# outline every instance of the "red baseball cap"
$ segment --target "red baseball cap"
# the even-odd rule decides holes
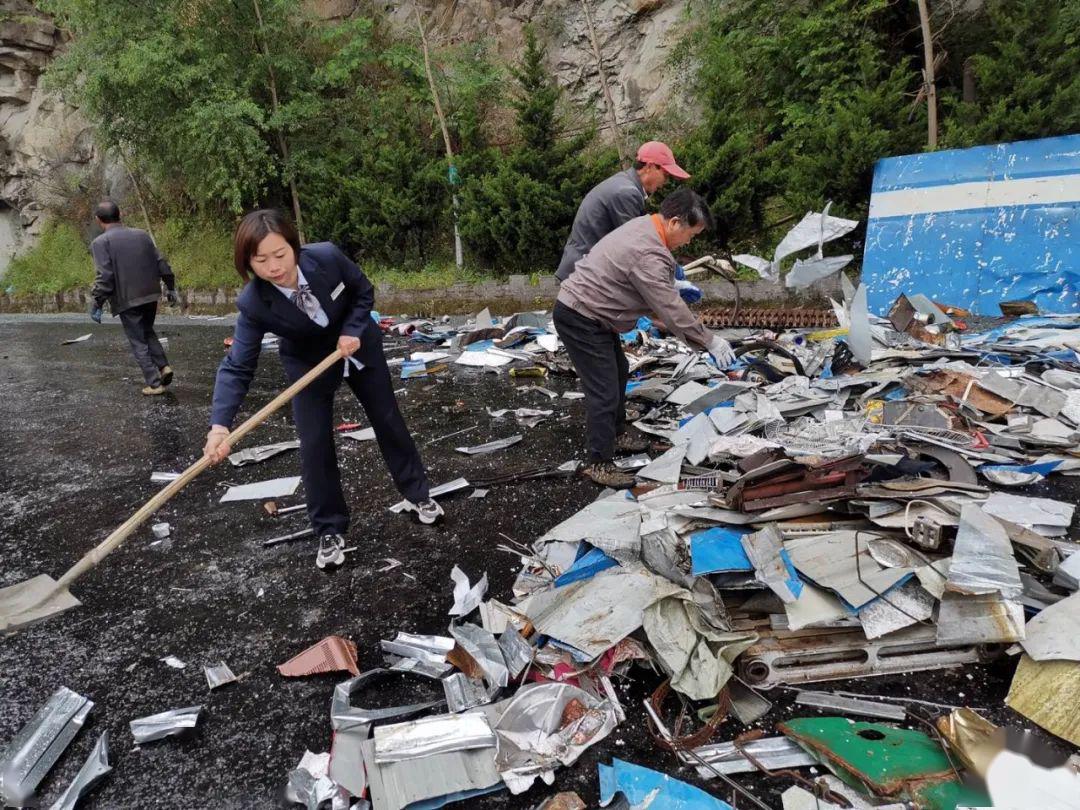
[[[643,144],[638,150],[636,159],[643,163],[650,163],[658,165],[669,175],[679,179],[688,179],[691,175],[676,163],[672,150],[664,143],[657,141],[651,141]]]

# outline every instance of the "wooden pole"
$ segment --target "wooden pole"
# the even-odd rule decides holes
[[[918,4],[923,39],[925,67],[923,71],[927,102],[928,126],[928,145],[931,150],[937,147],[938,129],[934,57],[928,5],[927,0],[917,0]]]
[[[622,133],[617,121],[615,106],[608,85],[607,76],[603,64],[602,56],[587,0],[581,0],[593,52],[597,65],[599,77],[609,121],[609,125],[613,132],[620,161],[625,166],[627,159]]]
[[[275,75],[268,46],[266,42],[263,19],[259,0],[252,0],[259,28],[258,45],[267,62],[272,108],[275,117],[279,115],[280,107]],[[300,201],[295,180],[290,174],[288,181],[290,190],[294,217],[301,242],[305,241]],[[280,124],[276,129],[276,137],[282,157],[288,172],[289,152],[283,128]]]
[[[456,183],[456,173],[454,167],[454,155],[446,121],[441,105],[440,97],[435,83],[431,65],[427,40],[423,22],[418,8],[414,7],[417,24],[421,39],[426,74],[436,113],[440,126],[446,153],[452,186]],[[458,224],[458,200],[456,192],[452,187],[452,200],[454,219],[455,264],[459,271],[463,266],[463,249]]]

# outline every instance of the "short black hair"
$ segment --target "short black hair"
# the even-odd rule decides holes
[[[246,282],[250,277],[250,261],[257,251],[259,243],[268,235],[272,233],[279,234],[292,248],[295,260],[299,261],[301,246],[297,228],[285,213],[277,209],[260,209],[248,213],[238,225],[234,235],[234,266],[241,278]]]
[[[660,206],[660,215],[666,219],[677,218],[692,228],[704,223],[704,230],[711,230],[715,227],[713,217],[706,202],[703,197],[688,187],[683,186],[666,196]]]
[[[98,203],[95,209],[95,217],[103,223],[110,224],[120,222],[121,218],[120,210],[117,204],[111,199],[107,199]]]

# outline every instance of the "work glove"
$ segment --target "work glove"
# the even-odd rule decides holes
[[[714,360],[720,369],[725,369],[733,364],[735,360],[735,356],[730,343],[726,340],[718,336],[714,336],[707,350]]]
[[[688,280],[675,280],[675,287],[684,301],[689,305],[697,303],[702,299],[702,291]]]
[[[674,277],[676,281],[682,281],[686,280],[686,276],[684,267],[680,264],[676,264],[674,273]]]
[[[95,302],[92,302],[90,308],[89,315],[94,322],[101,324],[102,320],[103,310],[101,306]]]
[[[166,300],[168,304],[172,306],[177,306],[179,303],[178,293],[174,290],[167,290],[165,294]]]

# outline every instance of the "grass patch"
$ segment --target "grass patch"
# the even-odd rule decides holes
[[[45,225],[37,242],[29,251],[13,258],[1,284],[13,294],[52,294],[81,286],[91,286],[94,278],[94,265],[87,246],[74,226],[67,223],[53,221]]]
[[[220,288],[230,289],[240,287],[242,283],[233,266],[232,247],[232,229],[223,227],[217,223],[205,221],[188,221],[178,218],[172,218],[154,228],[155,237],[160,250],[173,269],[180,289],[211,291]]]
[[[447,288],[456,283],[475,284],[490,280],[491,276],[467,266],[459,270],[453,262],[439,263],[430,263],[419,268],[409,269],[390,267],[372,262],[367,262],[362,267],[363,272],[375,283],[389,283],[399,290],[426,290]]]

